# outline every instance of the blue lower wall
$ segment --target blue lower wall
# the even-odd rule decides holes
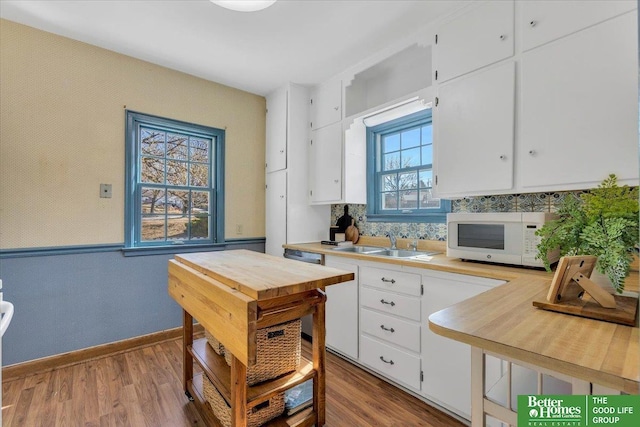
[[[13,303],[15,307],[14,317],[2,340],[3,364],[8,365],[121,340],[181,326],[182,322],[182,312],[180,307],[167,293],[167,261],[173,258],[173,254],[134,256],[125,257],[120,249],[114,251],[39,256],[11,257],[0,259],[0,277],[3,281],[4,299]],[[249,249],[264,253],[264,243],[248,243],[233,245],[232,249]]]

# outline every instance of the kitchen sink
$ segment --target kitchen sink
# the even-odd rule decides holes
[[[379,251],[371,254],[373,255],[390,257],[399,258],[407,258],[421,256],[431,256],[439,254],[439,252],[428,252],[408,250],[396,249],[384,249],[386,250]]]
[[[387,249],[379,247],[357,246],[351,246],[347,247],[337,247],[332,250],[340,252],[356,253],[397,258],[406,258],[422,256],[431,256],[439,254],[441,252],[431,252],[395,249]]]
[[[333,248],[334,251],[354,253],[369,254],[383,251],[386,249],[379,247],[357,246],[350,246],[346,247],[341,247]]]

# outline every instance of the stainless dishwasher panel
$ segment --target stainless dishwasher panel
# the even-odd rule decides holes
[[[322,264],[322,255],[314,253],[291,249],[285,249],[283,257],[290,259],[308,263],[317,264]]]
[[[303,262],[321,265],[322,263],[322,255],[314,253],[291,249],[284,249],[284,256],[285,258]],[[312,332],[312,315],[307,315],[302,318],[302,333],[311,338]]]

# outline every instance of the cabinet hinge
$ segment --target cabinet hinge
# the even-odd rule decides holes
[[[269,167],[268,166],[268,163],[265,163],[265,168]]]
[[[435,43],[437,46],[438,42],[438,36],[439,35],[435,34]]]
[[[438,106],[439,102],[439,98],[437,96],[435,99],[435,106]]]
[[[313,140],[310,140],[310,145],[313,145]]]
[[[435,79],[437,82],[438,78],[438,70],[436,70],[435,73]]]
[[[312,190],[310,190],[310,196],[312,196],[313,192],[312,194]]]
[[[420,382],[423,382],[424,380],[424,375],[422,370],[420,373]]]
[[[438,185],[438,177],[436,174],[435,179],[435,184]]]
[[[268,114],[268,109],[269,108],[265,109],[265,114]]]
[[[268,185],[265,185],[265,189],[268,189]]]
[[[314,123],[310,122],[310,128],[313,128],[313,124]]]
[[[313,102],[313,100],[311,97],[310,99],[310,103],[312,106]]]
[[[424,295],[424,285],[421,284],[421,295]]]

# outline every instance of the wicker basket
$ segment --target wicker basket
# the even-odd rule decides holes
[[[276,395],[267,401],[252,408],[247,411],[247,427],[257,427],[281,415],[284,411],[285,406],[284,401],[284,392]],[[207,376],[203,373],[203,392],[206,399],[209,403],[215,415],[224,427],[231,427],[231,409],[227,404],[222,396],[211,382]]]
[[[225,349],[223,345],[209,332],[205,329],[205,337],[207,341],[209,344],[218,355],[224,356],[225,354]]]
[[[257,359],[255,365],[247,367],[247,383],[249,386],[272,379],[295,370],[299,368],[301,355],[301,320],[297,319],[292,321],[257,330],[256,334],[257,346]],[[225,352],[224,356],[228,365],[231,365],[231,353]]]

